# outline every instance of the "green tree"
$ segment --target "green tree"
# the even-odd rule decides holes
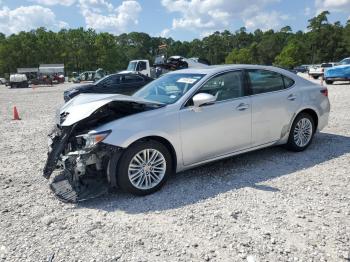
[[[284,47],[282,51],[275,59],[275,64],[279,66],[282,66],[288,68],[292,68],[303,63],[304,61],[305,50],[302,44],[296,41],[291,41]]]
[[[172,38],[152,37],[145,33],[135,32],[121,34],[116,36],[108,33],[98,33],[94,30],[81,28],[73,29],[65,29],[55,32],[43,28],[39,28],[28,32],[20,32],[16,34],[6,35],[0,33],[0,75],[16,72],[17,67],[36,67],[41,63],[64,63],[67,73],[74,71],[95,70],[100,67],[112,72],[125,69],[129,61],[133,59],[148,59],[153,62],[160,45],[167,45],[167,55],[179,55],[187,57],[194,57],[205,58],[213,64],[233,63],[276,64],[288,67],[292,67],[299,64],[305,64],[337,61],[350,55],[350,19],[344,26],[340,22],[328,23],[329,11],[324,11],[308,21],[308,32],[298,31],[294,33],[290,26],[284,26],[278,31],[269,30],[264,32],[258,29],[251,33],[243,27],[234,32],[226,30],[220,32],[218,31],[201,39],[195,39],[191,41],[176,41]]]
[[[249,48],[236,49],[238,48],[234,49],[229,53],[225,60],[225,63],[228,64],[250,64],[254,63],[254,58],[252,52],[253,51]]]

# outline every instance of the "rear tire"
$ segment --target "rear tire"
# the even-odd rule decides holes
[[[332,85],[333,83],[333,81],[331,80],[325,80],[325,83],[329,85]]]
[[[314,75],[312,75],[313,79],[317,80],[319,77],[320,76]]]
[[[172,158],[170,153],[166,147],[158,141],[152,140],[145,141],[140,141],[133,144],[123,153],[117,167],[117,181],[120,188],[124,191],[132,194],[141,196],[153,193],[159,190],[164,184],[173,170],[172,165]]]
[[[292,125],[289,136],[288,141],[286,145],[286,148],[292,151],[297,152],[303,151],[311,144],[315,131],[315,125],[314,120],[309,114],[305,113],[300,113],[295,119]]]

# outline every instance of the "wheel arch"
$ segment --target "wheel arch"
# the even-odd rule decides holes
[[[281,139],[279,140],[278,144],[282,144],[287,143],[291,130],[293,124],[297,116],[302,113],[308,113],[313,119],[315,124],[315,128],[314,132],[316,132],[317,128],[318,128],[319,116],[316,109],[315,109],[311,107],[304,107],[306,108],[301,108],[299,111],[295,112],[289,123],[289,124],[286,125],[282,131],[281,135]]]
[[[172,160],[172,164],[173,172],[175,172],[177,168],[177,154],[175,149],[171,142],[167,139],[163,137],[154,135],[149,135],[151,136],[146,136],[138,139],[129,145],[130,146],[136,143],[138,143],[144,141],[153,140],[158,142],[164,145],[168,150],[171,156]]]
[[[302,113],[306,113],[310,115],[313,119],[314,120],[315,128],[314,133],[317,130],[318,126],[318,124],[319,118],[317,113],[316,110],[315,110],[311,108],[307,108],[303,109],[295,115],[295,116],[292,123],[293,123],[296,117]]]

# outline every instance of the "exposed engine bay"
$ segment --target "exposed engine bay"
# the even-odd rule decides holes
[[[103,139],[108,136],[111,130],[100,132],[92,131],[97,127],[109,122],[131,115],[161,107],[163,105],[144,102],[128,100],[112,100],[91,113],[88,117],[82,119],[68,126],[64,124],[70,112],[61,111],[59,117],[59,121],[49,135],[49,148],[48,157],[43,172],[44,177],[50,180],[50,186],[56,196],[62,201],[75,203],[95,197],[105,193],[112,187],[117,187],[116,168],[118,160],[124,149],[119,147],[103,143]]]

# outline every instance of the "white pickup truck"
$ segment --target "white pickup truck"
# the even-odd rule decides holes
[[[309,73],[308,71],[309,76],[313,77],[314,79],[318,79],[321,75],[323,78],[324,72],[327,68],[333,67],[337,64],[332,62],[330,63],[323,63],[320,65],[314,65],[309,67]]]
[[[146,76],[151,77],[151,69],[149,60],[134,60],[130,61],[126,70],[118,73],[124,73],[137,72]]]
[[[157,78],[161,75],[170,71],[186,68],[207,68],[209,64],[205,64],[201,59],[195,58],[186,58],[179,56],[170,56],[166,61],[162,61],[162,63],[155,64],[152,68],[149,61],[150,60],[134,60],[130,61],[126,70],[118,73],[130,73],[137,72],[144,75],[149,76],[147,77]]]

